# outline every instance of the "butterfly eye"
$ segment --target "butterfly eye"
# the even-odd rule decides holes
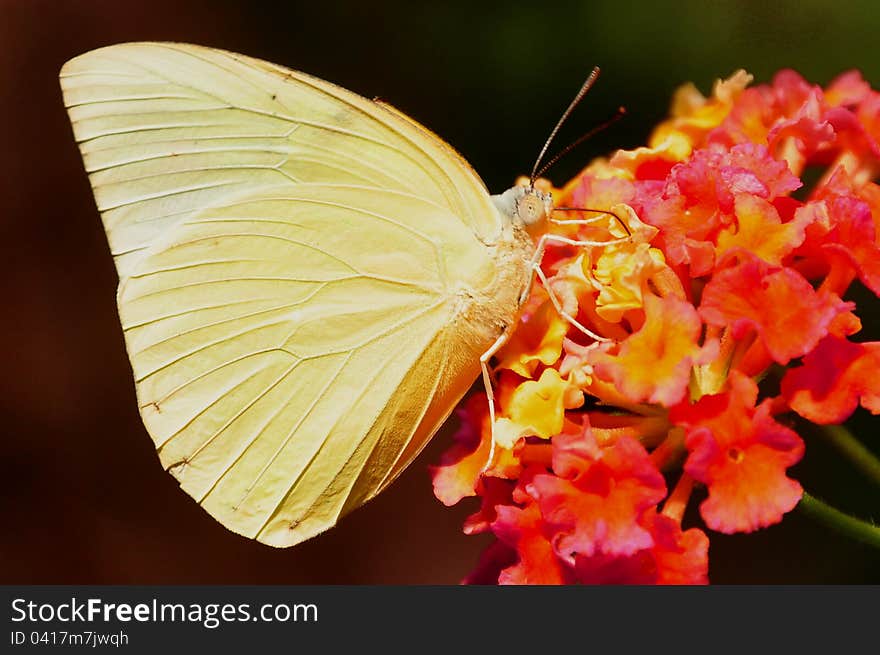
[[[543,201],[533,194],[522,196],[517,205],[517,215],[524,224],[528,226],[534,225],[540,222],[546,218],[545,206]]]

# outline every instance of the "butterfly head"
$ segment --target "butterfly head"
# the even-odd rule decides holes
[[[550,217],[553,207],[552,197],[549,192],[545,193],[531,186],[521,187],[516,200],[516,208],[515,217],[528,228],[537,227],[542,227]]]
[[[552,195],[548,192],[543,192],[530,184],[526,185],[518,184],[502,194],[492,197],[496,205],[501,212],[512,224],[523,228],[530,234],[534,236],[544,233],[553,209]]]

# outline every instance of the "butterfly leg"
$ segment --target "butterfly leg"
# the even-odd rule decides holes
[[[614,244],[627,242],[631,240],[630,236],[601,241],[583,240],[570,239],[557,234],[544,234],[539,241],[551,242],[581,247],[592,247],[614,245]]]
[[[545,234],[539,239],[535,254],[531,263],[531,269],[533,274],[539,281],[544,288],[555,310],[564,320],[586,335],[597,341],[607,341],[608,339],[599,335],[585,327],[565,310],[552,288],[546,276],[541,268],[540,263],[547,242],[563,243],[567,245],[588,246],[605,245],[629,239],[624,239],[604,242],[578,241],[551,234]]]
[[[552,224],[557,225],[577,225],[581,226],[586,225],[590,225],[607,219],[604,215],[588,219],[549,219]]]
[[[535,253],[530,263],[531,274],[538,279],[546,291],[554,308],[562,318],[579,330],[596,341],[608,341],[608,339],[591,331],[565,311],[550,284],[540,265],[547,242],[552,242],[583,247],[608,245],[628,241],[630,237],[604,241],[593,241],[575,240],[552,234],[543,234],[538,241]],[[504,345],[510,337],[510,328],[508,328],[480,358],[481,370],[489,406],[491,439],[489,456],[482,470],[486,471],[494,460],[495,452],[495,398],[493,389],[492,372],[489,366],[489,361]],[[520,306],[528,299],[533,277],[525,287],[519,299]],[[576,223],[590,223],[595,219],[587,219]]]
[[[540,266],[536,263],[533,267],[534,273],[546,291],[553,306],[556,311],[563,319],[586,335],[597,341],[608,341],[608,339],[593,332],[584,326],[567,312],[565,311]]]
[[[617,239],[602,241],[597,241],[575,240],[553,234],[544,234],[539,239],[533,256],[529,265],[530,270],[534,273],[536,268],[540,268],[547,242],[561,243],[567,245],[572,245],[580,247],[597,246],[604,246],[624,242],[629,240],[629,236]],[[519,300],[520,307],[527,300],[532,284],[532,278],[524,288]],[[571,221],[571,223],[589,223],[597,219],[586,219],[582,221]],[[561,221],[553,220],[554,223],[563,224],[569,223],[569,221]],[[551,296],[552,292],[547,284],[543,284]],[[542,278],[542,283],[546,283],[546,278]],[[555,307],[559,305],[554,303]]]
[[[480,361],[484,385],[487,396],[489,409],[491,439],[490,440],[490,451],[486,462],[483,467],[482,472],[486,471],[489,467],[494,459],[495,453],[495,398],[493,389],[492,372],[489,366],[489,362],[494,355],[502,348],[509,338],[510,334],[510,329],[508,326],[489,349],[484,352],[480,357]]]
[[[584,207],[555,207],[553,211],[572,211],[592,213],[597,213],[602,215],[587,219],[576,219],[570,220],[566,219],[562,220],[558,219],[550,218],[550,222],[557,225],[587,225],[604,220],[611,215],[624,231],[628,237],[633,236],[631,230],[627,224],[616,211]]]

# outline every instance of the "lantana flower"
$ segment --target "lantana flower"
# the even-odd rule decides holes
[[[842,299],[853,283],[880,295],[880,187],[872,181],[880,171],[880,96],[855,71],[845,72],[824,89],[786,69],[769,84],[750,86],[752,78],[742,70],[719,82],[708,99],[688,84],[675,93],[670,117],[655,129],[646,146],[594,161],[562,189],[552,189],[557,206],[592,208],[579,216],[596,220],[578,225],[569,220],[553,229],[573,240],[597,242],[596,246],[549,245],[542,266],[550,288],[535,287],[515,333],[495,359],[496,423],[490,426],[486,394],[475,394],[459,408],[461,426],[454,443],[432,470],[435,494],[447,506],[478,495],[481,507],[465,521],[465,533],[491,533],[495,538],[464,582],[561,584],[574,583],[686,584],[708,582],[710,534],[749,533],[778,523],[801,502],[819,503],[789,473],[804,455],[803,426],[842,424],[857,407],[880,414],[880,343],[858,339],[861,323],[855,304]],[[548,293],[554,293],[564,311],[602,340],[593,339],[559,314]],[[683,526],[686,508],[697,501],[700,520]],[[880,532],[865,521],[861,535],[880,544]]]

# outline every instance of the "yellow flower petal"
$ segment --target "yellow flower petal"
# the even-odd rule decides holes
[[[560,317],[550,301],[546,299],[537,310],[520,323],[505,346],[499,353],[499,368],[511,370],[523,377],[531,378],[539,364],[552,365],[561,357],[562,343],[568,330],[568,323]]]
[[[593,274],[601,289],[596,302],[598,316],[610,322],[619,322],[628,310],[643,308],[643,290],[646,286],[647,281],[666,267],[665,260],[661,252],[645,243],[628,243],[619,244],[613,248],[606,248],[602,255],[597,259]]]
[[[783,224],[774,205],[761,198],[741,193],[735,200],[735,207],[737,222],[721,231],[717,237],[716,259],[721,260],[726,252],[737,248],[752,252],[771,264],[781,266],[783,258],[804,241],[805,222],[812,218],[802,213],[796,215],[795,219]]]
[[[561,378],[557,370],[549,368],[544,371],[539,380],[530,380],[522,383],[512,393],[506,408],[506,416],[495,420],[495,441],[504,448],[512,448],[518,439],[525,436],[535,436],[547,439],[562,432],[565,409],[579,406],[583,401],[583,395]]]
[[[716,80],[711,98],[704,98],[692,83],[688,83],[679,88],[673,97],[671,109],[671,118],[656,127],[649,140],[649,146],[656,149],[665,141],[671,138],[679,141],[677,148],[681,147],[682,143],[688,143],[693,147],[701,144],[706,134],[721,123],[730,111],[736,99],[752,80],[752,76],[743,70],[738,70],[726,80]]]
[[[618,150],[612,157],[610,161],[611,165],[628,172],[630,177],[634,179],[639,168],[645,163],[659,159],[668,161],[672,164],[686,160],[691,154],[693,147],[690,138],[678,131],[671,131],[657,139],[651,147],[639,147],[632,150]]]

